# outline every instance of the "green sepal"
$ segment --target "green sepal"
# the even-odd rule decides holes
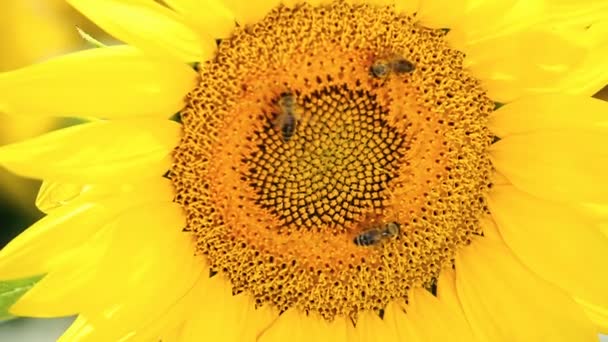
[[[76,29],[80,36],[87,42],[93,46],[97,48],[105,47],[108,46],[104,44],[87,33],[80,28],[76,26]]]
[[[14,280],[4,281],[0,281],[0,321],[12,319],[17,318],[9,313],[9,309],[16,301],[36,284],[44,276],[39,275],[37,276]]]

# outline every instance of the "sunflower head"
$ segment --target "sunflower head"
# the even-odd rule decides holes
[[[258,23],[236,30],[231,37],[220,42],[216,58],[200,66],[200,84],[188,95],[188,104],[182,114],[185,135],[175,152],[171,178],[176,187],[176,199],[188,212],[188,228],[197,238],[197,250],[208,258],[213,272],[221,272],[231,280],[234,293],[247,292],[254,296],[257,305],[271,304],[283,312],[291,308],[319,313],[328,320],[343,314],[355,319],[360,311],[379,311],[395,299],[406,300],[410,288],[433,284],[443,266],[451,266],[456,250],[470,242],[472,234],[482,235],[478,222],[481,215],[487,213],[483,196],[490,186],[489,176],[492,170],[486,151],[492,139],[485,123],[494,106],[479,84],[462,66],[463,55],[446,44],[444,30],[427,29],[415,23],[413,18],[396,13],[394,8],[336,2],[320,8],[305,4],[293,7],[279,6]],[[396,223],[401,227],[398,233],[389,233]],[[356,240],[372,245],[364,249]]]
[[[11,309],[14,313],[50,316],[81,314],[64,339],[200,341],[215,338],[224,341],[283,341],[287,335],[301,340],[364,341],[434,341],[447,340],[478,341],[594,340],[599,329],[607,329],[608,296],[601,273],[608,255],[608,240],[599,227],[606,218],[606,103],[585,98],[608,80],[594,65],[606,64],[607,2],[590,0],[584,10],[567,1],[284,1],[208,1],[164,0],[165,5],[145,0],[68,0],[115,36],[136,47],[120,46],[88,50],[0,76],[0,105],[9,112],[91,116],[104,119],[58,131],[29,141],[0,148],[0,163],[25,176],[45,179],[36,205],[49,214],[0,252],[0,276],[6,278],[49,273]]]

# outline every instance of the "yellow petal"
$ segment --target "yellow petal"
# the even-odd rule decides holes
[[[115,184],[90,184],[82,185],[44,180],[42,184],[36,200],[36,206],[42,211],[47,213],[55,209],[68,204],[78,202],[102,202],[104,199],[115,196],[131,196],[144,197],[150,199],[168,200],[174,197],[172,182],[166,178],[154,178],[142,182]]]
[[[403,13],[407,15],[411,15],[418,12],[420,5],[421,1],[419,0],[396,0],[395,2],[394,0],[396,12],[399,13]]]
[[[97,276],[96,268],[102,258],[108,254],[108,241],[111,237],[110,231],[99,226],[97,231],[93,232],[80,244],[69,250],[61,251],[61,261],[52,265],[50,272],[30,290],[21,297],[9,310],[13,315],[43,318],[47,318],[76,315],[96,301],[95,296],[88,295],[91,284],[99,281]]]
[[[480,5],[474,13],[477,14],[474,21],[469,15],[469,11],[451,29],[446,38],[456,48],[462,50],[471,45],[509,35],[528,29],[537,22],[547,8],[546,0],[537,0],[515,1],[506,0],[497,2],[489,1],[476,1]]]
[[[608,308],[594,305],[584,301],[579,298],[575,298],[576,302],[581,306],[587,315],[590,320],[594,323],[602,334],[608,334]]]
[[[420,342],[425,342],[421,340],[414,334],[412,324],[406,314],[402,305],[396,301],[395,301],[388,304],[385,309],[384,320],[389,327],[389,329],[394,329],[397,337],[397,341]]]
[[[511,16],[522,11],[517,8],[522,1],[512,0],[502,0],[486,1],[470,0],[461,6],[465,8],[464,12],[450,28],[456,30],[461,30],[467,33],[470,37],[474,39],[476,33],[480,31],[493,31],[495,26],[499,23],[511,19],[507,16]],[[530,4],[535,2],[535,0],[526,1],[527,8],[525,12],[531,12]],[[508,21],[513,27],[513,19]]]
[[[205,267],[202,257],[194,255],[194,245],[191,234],[181,232],[186,220],[181,208],[174,203],[166,202],[165,204],[155,203],[138,207],[119,217],[106,228],[112,232],[112,238],[106,255],[97,266],[95,278],[85,287],[73,293],[74,299],[66,299],[64,305],[82,307],[83,305],[79,300],[88,293],[96,293],[88,307],[82,308],[82,312],[96,329],[87,340],[96,341],[115,341],[133,336],[140,332],[145,333],[158,328],[149,324],[165,314],[185,295],[193,288]],[[111,282],[99,281],[104,279],[116,279]],[[69,334],[78,333],[70,329]]]
[[[523,264],[542,278],[556,285],[572,295],[592,304],[608,308],[608,292],[605,285],[608,281],[608,274],[604,273],[606,259],[608,261],[608,241],[601,232],[583,217],[564,206],[539,199],[517,190],[512,186],[495,186],[488,197],[489,207],[506,244]],[[542,242],[542,248],[538,247]]]
[[[172,186],[167,179],[159,179],[158,181],[138,184],[132,187],[130,191],[125,191],[114,197],[99,201],[93,196],[91,200],[87,197],[56,209],[30,227],[14,239],[0,251],[0,279],[14,279],[48,272],[62,265],[73,255],[72,250],[80,246],[91,237],[106,223],[134,206],[144,203],[161,199],[170,200],[173,196]]]
[[[253,300],[246,294],[233,295],[230,283],[219,274],[207,280],[197,292],[198,296],[195,302],[204,303],[204,306],[199,306],[194,310],[185,325],[182,334],[182,341],[200,341],[204,340],[231,341],[237,342],[242,341],[254,341],[258,333],[271,323],[278,315],[276,311],[261,308],[255,309]]]
[[[483,341],[597,341],[597,331],[580,307],[570,296],[539,278],[519,263],[504,245],[498,241],[480,238],[459,252],[456,257],[456,282],[457,292],[465,314],[478,338]]]
[[[205,61],[213,55],[215,46],[213,40],[201,41],[194,31],[182,22],[178,15],[167,8],[152,1],[142,0],[67,0],[67,2],[113,36],[126,43],[134,46],[150,54],[157,56],[170,55],[184,62],[190,62]]]
[[[258,342],[280,342],[285,340],[285,336],[290,336],[289,340],[293,342],[325,341],[347,342],[346,331],[346,324],[352,324],[346,321],[343,317],[339,317],[330,322],[315,314],[309,313],[308,315],[297,311],[296,309],[291,309],[281,314],[278,318],[259,338]]]
[[[485,238],[502,241],[502,237],[499,230],[494,221],[490,215],[488,215],[480,219],[480,226],[482,229],[484,234],[484,238]]]
[[[150,58],[127,46],[110,47],[86,50],[55,58],[46,62],[11,72],[0,74],[0,110],[10,114],[74,116],[109,118],[118,118],[136,116],[153,116],[167,118],[183,108],[185,96],[196,84],[197,76],[193,69],[184,64]]]
[[[497,170],[507,177],[515,186],[522,190],[543,198],[554,200],[575,202],[577,201],[602,203],[608,200],[608,183],[605,178],[608,173],[608,152],[605,148],[608,144],[608,134],[604,131],[588,131],[571,130],[567,131],[542,132],[519,135],[507,137],[492,145],[490,151],[492,161]]]
[[[4,113],[0,111],[0,122],[2,122],[2,126],[0,126],[0,145],[6,144],[36,136],[42,134],[58,127],[61,124],[57,118],[49,117],[45,118],[37,117],[17,116]]]
[[[349,0],[348,3],[359,4],[366,4],[374,6],[389,6],[395,4],[395,0]]]
[[[554,92],[590,96],[601,89],[608,81],[608,49],[607,40],[608,26],[607,3],[603,1],[587,1],[583,4],[579,2],[566,5],[559,5],[554,1],[531,0],[519,2],[509,11],[497,16],[491,16],[493,24],[479,27],[478,31],[470,27],[453,27],[446,38],[454,47],[467,53],[466,65],[473,65],[474,70],[484,69],[483,66],[474,66],[485,50],[488,55],[496,54],[498,59],[510,61],[491,71],[491,66],[485,65],[486,72],[479,75],[495,74],[484,81],[486,87],[492,91],[491,95],[499,101],[504,102],[526,94],[549,93]],[[568,60],[568,70],[558,70],[555,65],[551,66],[553,73],[546,72],[547,63],[531,65],[532,60],[522,65],[522,75],[518,78],[501,70],[511,64],[521,65],[500,47],[504,42],[512,39],[523,44],[532,37],[545,34],[549,38],[530,42],[542,46],[532,51],[542,51],[541,57],[555,56],[559,59]],[[465,21],[468,26],[477,25],[476,21]],[[575,51],[576,60],[569,57]],[[520,83],[520,89],[516,89],[516,83]],[[523,55],[528,56],[529,52],[524,51]]]
[[[274,308],[264,307],[256,308],[246,293],[233,296],[226,284],[211,283],[208,273],[204,272],[192,289],[184,296],[164,315],[148,324],[152,329],[144,327],[136,333],[135,340],[150,341],[159,339],[163,341],[199,341],[208,339],[210,329],[229,329],[223,325],[208,325],[209,310],[219,305],[219,311],[226,310],[225,321],[221,324],[231,324],[229,331],[238,330],[231,334],[221,335],[222,341],[228,341],[236,335],[237,341],[252,341],[260,338],[264,330],[278,318],[278,313]],[[232,296],[233,301],[228,299],[229,307],[221,306],[224,301],[222,295]],[[192,303],[216,303],[202,308]],[[156,334],[156,330],[161,330],[161,335]],[[231,307],[237,311],[230,312]],[[237,321],[229,321],[236,317]],[[217,289],[217,293],[211,292]],[[205,265],[204,269],[209,268]]]
[[[347,341],[351,342],[371,342],[380,341],[395,342],[399,341],[399,332],[396,327],[391,321],[382,319],[376,314],[376,313],[367,311],[360,313],[355,326],[351,324],[346,323],[347,333]]]
[[[557,1],[547,1],[544,15],[540,18],[545,25],[552,25],[558,29],[569,28],[586,28],[593,24],[604,22],[608,17],[608,3],[602,0],[585,0],[581,1],[569,0],[559,0]]]
[[[411,291],[408,304],[405,308],[415,335],[422,341],[456,341],[469,342],[473,341],[473,334],[463,316],[461,311],[454,311],[452,307],[441,302],[426,290],[421,288],[417,288]],[[438,325],[443,328],[437,329]]]
[[[608,121],[608,102],[588,97],[559,94],[545,94],[525,97],[503,106],[494,112],[490,118],[489,126],[493,133],[501,137],[517,134],[534,132],[541,130],[555,130],[584,129],[596,127]]]
[[[192,26],[197,28],[205,39],[214,38],[227,38],[235,28],[235,18],[231,11],[223,5],[221,1],[207,0],[208,1],[192,0],[165,0],[166,3],[182,15]]]
[[[80,314],[72,324],[66,333],[63,334],[56,342],[65,342],[84,341],[91,334],[95,331],[95,327],[91,325],[84,315]]]
[[[590,219],[597,223],[608,222],[608,203],[574,203],[573,208]]]
[[[608,239],[608,222],[603,222],[605,223],[598,224],[597,226],[605,237],[606,236]]]
[[[43,181],[36,199],[35,204],[38,209],[44,213],[48,213],[52,210],[67,204],[72,200],[79,196],[82,193],[90,189],[90,186],[50,181]]]
[[[556,82],[566,77],[571,72],[584,60],[587,50],[583,45],[575,40],[570,40],[554,32],[535,29],[533,30],[525,30],[509,35],[467,46],[463,50],[466,54],[470,71],[473,75],[481,80],[490,97],[499,102],[509,102],[522,95],[533,93],[533,89],[554,86]]]
[[[585,58],[574,71],[570,73],[553,88],[564,93],[576,95],[592,96],[603,88],[608,82],[608,47],[605,43],[597,47],[591,48],[587,53]]]
[[[423,0],[419,2],[419,8],[416,17],[419,18],[421,25],[433,28],[446,28],[450,27],[462,17],[466,10],[466,5],[467,1],[459,0],[461,1],[451,0]]]
[[[494,175],[491,176],[492,184],[503,185],[508,185],[512,183],[503,175],[498,172],[495,172]]]
[[[239,24],[244,25],[256,23],[265,17],[270,10],[279,5],[281,1],[279,0],[260,0],[256,1],[244,0],[223,0],[224,4],[231,10]]]
[[[33,225],[21,234],[0,251],[0,278],[5,279],[14,279],[32,275],[44,273],[53,268],[53,266],[62,261],[71,249],[87,239],[100,228],[107,219],[124,209],[124,203],[115,207],[110,205],[106,208],[91,203],[87,203],[76,206],[60,208],[50,214]]]
[[[560,16],[550,24],[562,35],[578,42],[586,47],[587,51],[585,58],[574,70],[556,84],[551,85],[549,91],[555,91],[570,94],[591,96],[603,88],[608,81],[608,3],[604,1],[588,1],[583,6],[579,3],[564,6]],[[566,28],[559,28],[565,24]],[[541,89],[542,92],[548,89]]]
[[[305,2],[310,5],[315,6],[324,5],[329,3],[333,0],[306,0]],[[286,6],[291,7],[292,7],[302,3],[304,2],[301,0],[283,0],[280,2]]]
[[[441,270],[441,272],[437,284],[437,297],[441,303],[453,313],[452,318],[457,326],[461,326],[471,334],[473,334],[473,331],[464,314],[456,289],[456,278],[455,271],[451,268]],[[470,341],[479,341],[476,337],[472,336]]]
[[[116,121],[102,121],[79,125],[52,132],[30,140],[0,148],[0,164],[14,172],[27,177],[81,183],[85,184],[98,182],[123,183],[130,179],[142,179],[148,177],[160,177],[167,171],[171,163],[169,155],[178,142],[181,134],[181,126],[175,122],[159,119],[133,119]]]

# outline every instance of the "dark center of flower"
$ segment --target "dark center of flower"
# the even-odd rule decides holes
[[[280,220],[279,233],[289,234],[294,230],[304,229],[343,234],[348,232],[347,228],[369,210],[381,212],[387,203],[389,182],[397,171],[406,149],[404,136],[384,120],[388,112],[376,102],[374,94],[363,90],[357,91],[350,90],[347,84],[324,87],[301,98],[301,103],[296,103],[304,112],[297,122],[295,134],[286,142],[283,133],[274,126],[282,113],[272,113],[264,126],[246,139],[257,142],[257,147],[249,156],[242,159],[242,163],[250,167],[245,174],[251,187],[257,194],[256,203]]]
[[[234,293],[247,292],[259,304],[318,313],[329,320],[340,314],[355,319],[361,310],[381,311],[390,300],[405,299],[410,288],[417,286],[432,287],[441,267],[450,266],[456,250],[470,242],[471,234],[481,234],[479,219],[487,211],[483,198],[492,168],[485,151],[492,139],[485,122],[494,105],[477,82],[462,69],[463,54],[450,48],[443,38],[446,32],[419,27],[412,18],[397,14],[390,6],[350,5],[341,1],[321,7],[304,6],[277,8],[258,24],[237,29],[231,38],[221,41],[216,59],[201,65],[201,84],[189,94],[189,106],[183,111],[184,137],[174,154],[175,162],[171,177],[177,189],[176,200],[186,208],[188,228],[197,238],[199,253],[208,259],[211,270],[230,280]]]

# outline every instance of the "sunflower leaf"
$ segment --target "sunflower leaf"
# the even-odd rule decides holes
[[[14,316],[9,313],[9,309],[17,300],[37,283],[43,276],[36,276],[27,278],[0,282],[0,321],[15,318]]]

